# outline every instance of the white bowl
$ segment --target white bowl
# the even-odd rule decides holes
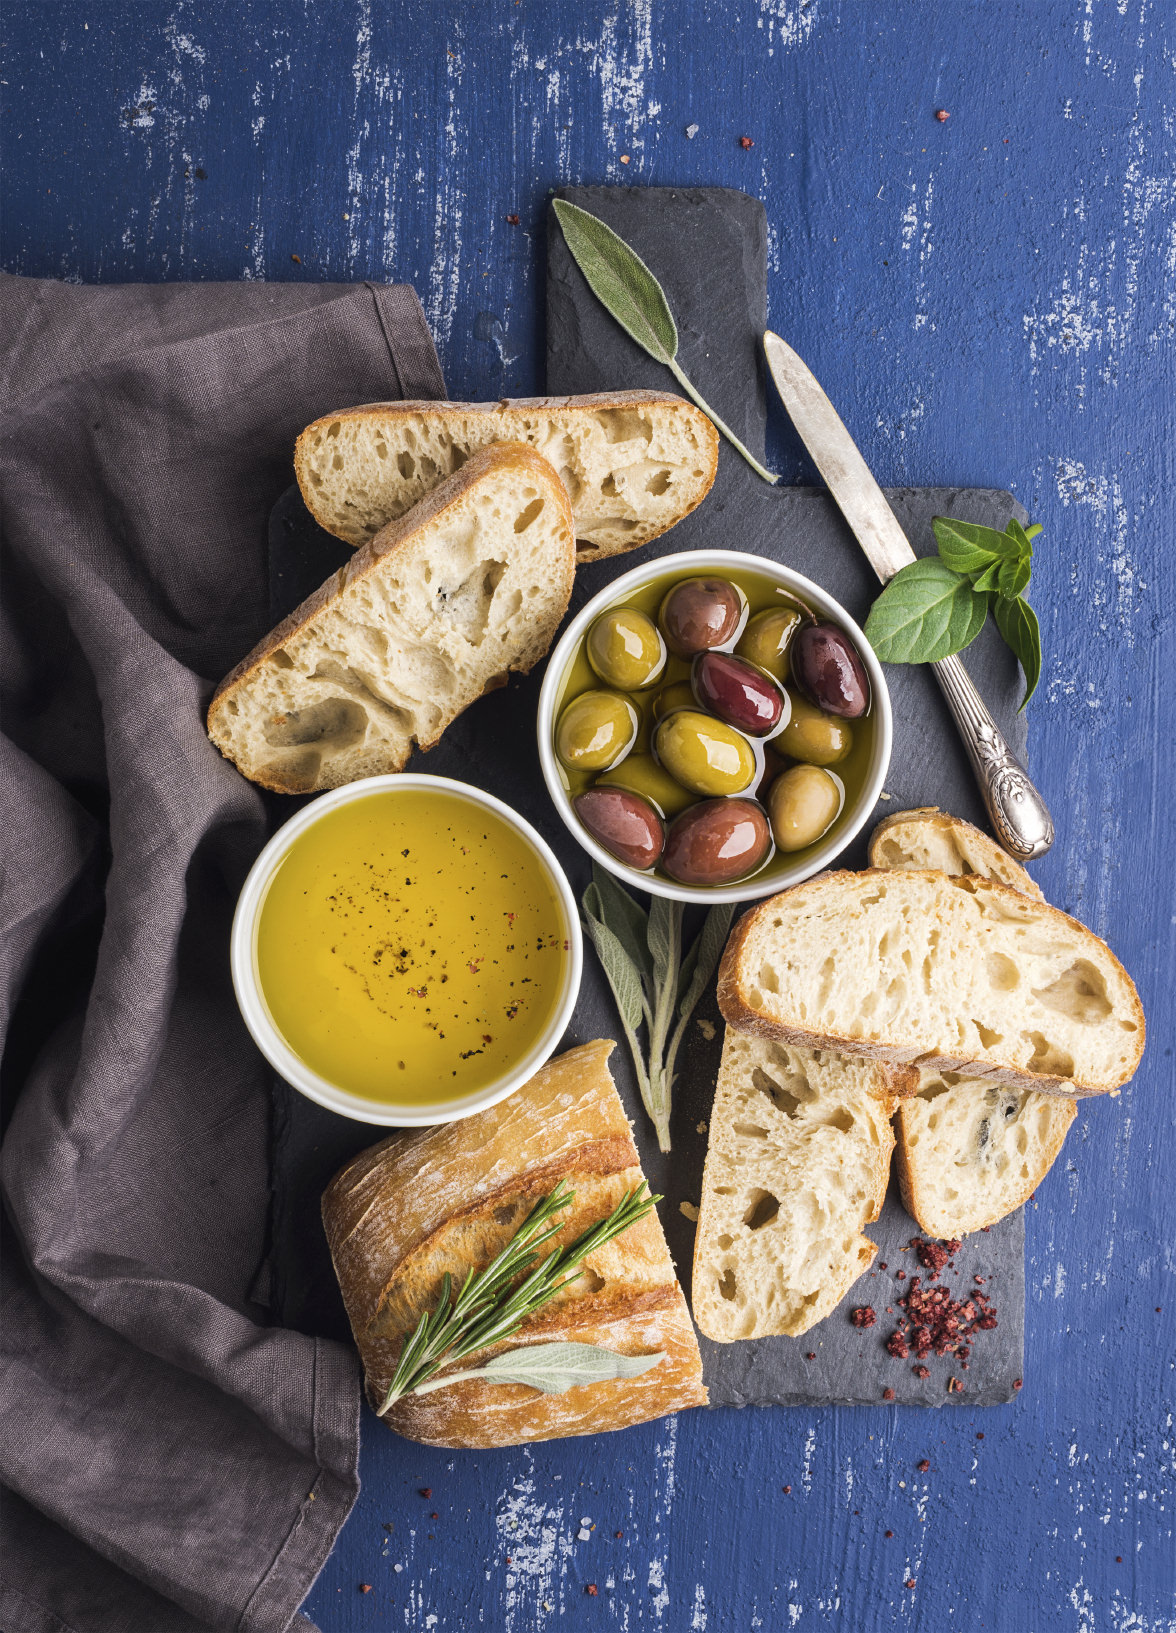
[[[565,1031],[575,1004],[582,975],[582,940],[575,900],[558,860],[540,835],[520,816],[501,801],[476,787],[441,777],[399,773],[362,779],[313,800],[276,832],[254,863],[238,899],[231,934],[231,973],[237,1001],[248,1029],[265,1058],[287,1082],[317,1104],[357,1121],[388,1126],[422,1126],[460,1120],[501,1101],[527,1081],[550,1056]],[[323,816],[345,804],[387,791],[406,791],[427,788],[492,811],[525,840],[555,892],[562,909],[568,949],[559,1003],[547,1027],[530,1051],[505,1074],[475,1094],[432,1104],[394,1105],[350,1094],[310,1068],[289,1046],[271,1018],[258,978],[256,944],[261,909],[271,880],[293,843]]]
[[[545,782],[562,820],[578,843],[611,874],[633,889],[682,902],[708,904],[751,901],[790,887],[825,869],[850,843],[870,817],[883,786],[892,748],[892,715],[885,674],[861,630],[840,604],[811,580],[767,558],[733,551],[697,550],[651,560],[616,579],[590,600],[568,625],[549,660],[540,695],[537,725],[539,754]],[[790,866],[778,851],[763,871],[725,887],[690,887],[628,867],[590,836],[575,814],[554,749],[555,708],[567,672],[591,623],[601,612],[620,604],[653,579],[711,572],[730,573],[742,570],[767,575],[783,590],[845,630],[857,648],[870,681],[875,719],[874,743],[867,776],[856,799],[846,805],[824,842]]]

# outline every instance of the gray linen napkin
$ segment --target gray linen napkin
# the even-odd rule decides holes
[[[5,1208],[0,1455],[7,1537],[0,1566],[0,1623],[7,1633],[182,1633],[209,1627],[265,1633],[308,1622],[296,1614],[357,1494],[359,1371],[348,1348],[269,1326],[257,1293],[267,1243],[269,1074],[238,1019],[228,978],[228,933],[235,895],[268,830],[266,802],[208,744],[201,720],[212,685],[267,628],[266,515],[290,479],[292,439],[307,421],[337,406],[375,398],[443,397],[444,382],[418,299],[408,286],[219,285],[78,287],[3,276],[0,280],[3,524],[0,1013],[6,1127],[0,1159]]]

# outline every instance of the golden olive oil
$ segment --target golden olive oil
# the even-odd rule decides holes
[[[374,793],[330,810],[296,839],[272,876],[260,913],[256,941],[257,977],[273,1023],[303,1063],[341,1089],[377,1102],[419,1104],[462,1098],[499,1079],[535,1046],[558,1005],[568,953],[567,930],[560,901],[531,845],[496,814],[455,795],[408,788]]]

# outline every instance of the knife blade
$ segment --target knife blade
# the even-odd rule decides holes
[[[884,583],[917,557],[868,466],[825,392],[799,355],[772,331],[764,332],[764,346],[770,372],[794,426],[878,578]],[[1009,747],[957,655],[935,662],[931,666],[957,725],[1001,846],[1022,863],[1045,854],[1054,841],[1054,826],[1047,805]]]

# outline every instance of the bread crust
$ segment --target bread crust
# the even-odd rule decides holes
[[[320,503],[311,478],[313,437],[323,427],[337,421],[355,421],[370,416],[402,422],[449,412],[466,416],[487,417],[582,410],[588,413],[611,409],[680,408],[691,416],[705,445],[706,469],[698,496],[678,512],[669,523],[640,529],[626,549],[641,548],[693,512],[710,491],[717,473],[719,438],[711,419],[682,397],[674,393],[639,389],[578,395],[498,399],[493,402],[466,403],[449,400],[416,400],[360,404],[320,416],[297,436],[294,452],[294,470],[303,499],[317,522],[327,531],[349,543],[354,543],[332,525],[332,512]],[[620,549],[589,546],[578,550],[577,559],[591,562],[624,552]]]
[[[563,1245],[606,1214],[643,1179],[632,1133],[606,1067],[613,1041],[600,1039],[553,1060],[509,1100],[463,1121],[385,1140],[354,1159],[332,1180],[323,1197],[324,1226],[373,1404],[384,1397],[405,1336],[436,1301],[441,1277],[484,1264],[507,1243],[534,1202],[566,1178],[578,1193],[552,1245]],[[522,1386],[467,1382],[397,1403],[385,1419],[400,1433],[431,1444],[482,1447],[613,1429],[706,1401],[696,1340],[656,1214],[652,1213],[586,1260],[586,1274],[505,1342],[465,1358],[459,1367],[476,1366],[501,1350],[556,1338],[602,1344],[630,1355],[665,1350],[667,1359],[641,1376],[545,1396]]]
[[[880,854],[887,836],[899,827],[924,825],[966,847],[983,860],[986,872],[971,868],[967,870],[1009,885],[1038,900],[1045,900],[1043,892],[1026,870],[1011,857],[989,836],[969,822],[931,806],[914,808],[889,814],[874,829],[869,842],[869,860],[871,867],[893,870],[894,864],[888,864]]]
[[[439,519],[448,508],[458,504],[486,475],[507,471],[542,485],[550,494],[567,530],[569,546],[562,568],[562,584],[557,586],[558,614],[552,621],[552,634],[566,612],[574,581],[574,528],[570,502],[565,487],[550,462],[524,443],[497,443],[480,450],[401,517],[387,524],[328,580],[257,643],[217,686],[207,710],[206,728],[213,743],[230,759],[227,734],[221,725],[222,710],[229,697],[274,656],[294,636],[318,618],[360,580],[383,567],[393,556],[410,548],[421,529]],[[281,778],[272,764],[253,773],[250,780],[275,792],[298,794],[309,790]],[[447,726],[478,697],[473,698],[455,712],[434,736],[416,744],[425,751],[436,745]],[[490,676],[478,698],[507,684],[507,673]],[[511,663],[508,671],[526,673],[544,655],[546,647],[529,664]]]
[[[807,1027],[775,1021],[749,1005],[739,970],[744,948],[765,919],[784,903],[795,904],[796,898],[836,889],[862,889],[873,879],[892,881],[899,878],[935,880],[947,877],[933,870],[895,870],[871,868],[855,873],[845,870],[826,873],[758,904],[740,918],[733,927],[719,967],[717,987],[719,1009],[728,1023],[740,1030],[810,1048],[827,1049],[900,1065],[917,1064],[930,1070],[956,1072],[975,1079],[991,1079],[1019,1088],[1072,1097],[1105,1093],[1128,1081],[1143,1054],[1146,1020],[1132,979],[1110,949],[1080,922],[1043,901],[1033,904],[1048,914],[1055,914],[1071,928],[1099,944],[1124,980],[1136,1030],[1132,1067],[1117,1083],[1085,1084],[1078,1080],[946,1053],[920,1056],[901,1045],[819,1032]],[[997,881],[970,875],[976,894],[995,893],[1017,903],[1025,901],[1023,893]]]

